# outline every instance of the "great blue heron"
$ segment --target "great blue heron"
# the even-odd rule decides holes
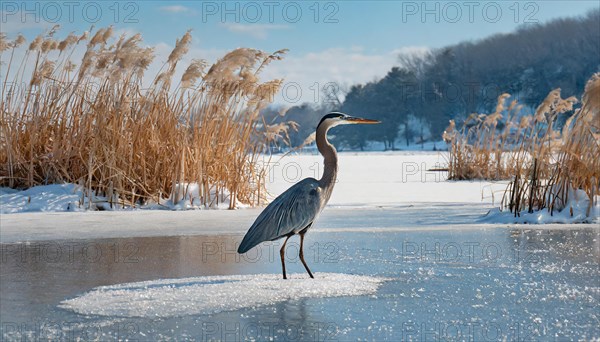
[[[344,124],[372,124],[379,123],[379,121],[354,117],[338,112],[332,112],[322,118],[316,129],[316,141],[318,149],[324,158],[324,171],[321,179],[308,178],[304,179],[287,190],[270,203],[257,218],[244,237],[238,249],[238,253],[244,253],[262,242],[275,240],[285,237],[283,245],[280,250],[283,278],[287,280],[284,257],[286,243],[290,237],[296,234],[300,234],[300,242],[299,257],[310,277],[315,278],[304,260],[303,249],[304,236],[328,201],[331,195],[336,179],[338,162],[336,150],[327,139],[327,133],[330,128]]]

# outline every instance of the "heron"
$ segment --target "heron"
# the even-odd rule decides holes
[[[304,237],[307,232],[312,226],[315,220],[330,199],[336,180],[338,169],[338,163],[337,152],[334,146],[328,141],[327,136],[328,130],[338,125],[355,124],[376,124],[380,121],[350,116],[339,112],[332,112],[322,117],[316,129],[316,142],[318,150],[324,158],[324,171],[321,179],[309,178],[304,179],[291,187],[276,198],[261,212],[244,237],[238,249],[238,253],[242,254],[263,242],[286,238],[280,250],[283,278],[287,280],[284,256],[286,244],[291,236],[298,234],[300,239],[299,257],[310,278],[314,277],[305,260],[303,251]]]

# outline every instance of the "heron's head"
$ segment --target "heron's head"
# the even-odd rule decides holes
[[[322,125],[327,125],[327,127],[334,127],[338,125],[347,124],[376,124],[380,123],[380,121],[355,117],[350,116],[343,113],[337,112],[331,112],[323,117],[319,123],[318,127]]]

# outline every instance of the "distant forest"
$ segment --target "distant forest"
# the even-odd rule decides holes
[[[337,131],[333,140],[338,148],[364,149],[370,141],[383,143],[386,149],[393,149],[409,142],[438,141],[451,118],[459,123],[472,113],[493,113],[499,94],[508,93],[522,104],[535,109],[552,89],[561,88],[564,96],[581,96],[586,82],[593,73],[600,71],[600,10],[595,10],[582,17],[558,19],[547,23],[524,26],[512,33],[494,35],[483,40],[465,42],[431,51],[424,55],[400,55],[398,62],[399,66],[394,67],[380,80],[366,84],[354,85],[345,90],[331,87],[324,90],[326,97],[320,105],[306,104],[290,108],[284,117],[278,116],[274,107],[264,112],[267,122],[296,121],[299,125],[298,132],[290,132],[291,146],[298,146],[313,132],[318,121],[325,111],[334,110],[381,120],[384,124],[365,127],[349,127]]]

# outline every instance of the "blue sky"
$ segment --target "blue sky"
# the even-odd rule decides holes
[[[82,3],[49,1],[45,2],[2,1],[1,30],[11,37],[20,31],[30,38],[56,23],[61,24],[61,32],[65,34],[71,31],[82,32],[93,24],[97,27],[113,25],[118,32],[141,32],[147,45],[157,46],[158,60],[172,48],[176,39],[189,29],[193,30],[194,42],[189,58],[204,58],[212,62],[227,51],[239,47],[250,47],[270,51],[286,48],[291,49],[285,60],[272,66],[266,73],[266,77],[283,77],[289,82],[297,83],[302,93],[297,102],[317,100],[309,87],[331,81],[346,85],[369,81],[383,76],[390,67],[397,64],[397,53],[423,51],[428,48],[437,48],[463,41],[480,39],[493,34],[511,32],[519,26],[560,17],[583,15],[589,10],[600,6],[598,1],[339,1],[148,1],[92,2]]]
[[[456,2],[428,1],[393,1],[281,2],[184,2],[150,2],[140,5],[140,25],[150,32],[149,36],[164,41],[170,40],[175,32],[193,28],[201,44],[207,47],[228,49],[245,43],[265,50],[274,50],[286,47],[297,53],[305,53],[335,47],[361,46],[369,51],[378,52],[409,46],[441,47],[464,40],[479,39],[498,32],[510,32],[520,25],[528,23],[543,22],[556,17],[581,15],[590,9],[599,7],[598,1],[540,1],[532,2],[522,1]],[[155,19],[158,24],[145,27],[143,18]]]

